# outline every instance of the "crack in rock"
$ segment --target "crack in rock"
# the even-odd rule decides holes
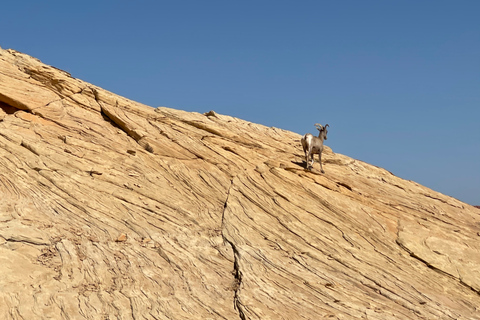
[[[227,222],[225,216],[225,212],[227,208],[231,190],[234,184],[234,178],[232,178],[230,187],[227,192],[227,196],[224,204],[224,208],[222,214],[222,236],[224,243],[228,243],[231,247],[233,251],[234,255],[234,268],[232,274],[234,275],[235,281],[233,285],[234,292],[234,309],[238,312],[240,319],[245,320],[247,319],[244,312],[244,308],[240,300],[240,292],[242,283],[243,275],[242,271],[240,269],[240,263],[241,255],[237,247],[233,241],[229,239],[225,233],[225,227]]]

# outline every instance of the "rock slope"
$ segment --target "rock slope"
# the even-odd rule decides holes
[[[210,112],[205,114],[191,113],[160,107],[155,109],[113,94],[19,52],[0,50],[0,319],[480,319],[480,210],[415,183],[398,178],[385,170],[334,152],[327,146],[324,158],[325,174],[320,174],[317,162],[311,172],[305,171],[298,134]]]

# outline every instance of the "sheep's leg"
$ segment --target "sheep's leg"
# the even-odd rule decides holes
[[[325,171],[323,169],[321,158],[321,151],[319,154],[319,161],[322,174],[323,173],[325,173]]]
[[[307,153],[306,156],[306,169],[309,170],[311,169],[311,165],[309,163],[309,159],[313,157],[312,156],[310,153]]]
[[[313,168],[314,160],[314,154],[310,154],[311,160],[310,168]]]

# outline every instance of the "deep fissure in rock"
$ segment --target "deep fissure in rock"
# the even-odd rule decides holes
[[[228,200],[230,196],[230,193],[234,183],[234,178],[232,178],[230,186],[228,190],[222,214],[222,226],[221,230],[224,243],[228,243],[231,247],[233,251],[234,255],[234,262],[232,274],[234,275],[234,282],[233,286],[234,294],[234,298],[233,305],[234,303],[234,308],[238,313],[241,320],[246,320],[246,317],[243,311],[243,307],[241,303],[239,298],[243,275],[240,269],[239,261],[240,257],[240,254],[237,247],[232,241],[228,239],[224,232],[225,230],[225,211],[228,205]]]
[[[11,115],[9,114],[14,114],[15,112],[21,110],[19,109],[14,107],[6,103],[0,101],[0,109],[2,109],[6,114]]]

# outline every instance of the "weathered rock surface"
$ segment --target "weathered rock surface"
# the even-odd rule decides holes
[[[24,54],[0,48],[0,319],[391,319],[480,319],[480,210],[417,184],[397,177],[385,170],[333,152],[327,146],[324,157],[325,174],[320,174],[317,162],[312,172],[305,172],[299,134],[275,128],[269,128],[212,112],[203,115],[164,108],[155,109],[129,100],[82,81]]]

